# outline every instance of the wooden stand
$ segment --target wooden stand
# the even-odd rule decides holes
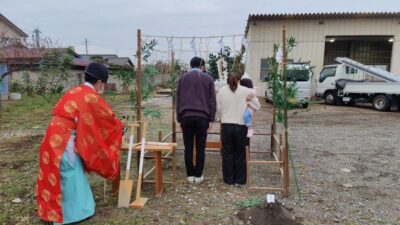
[[[147,153],[153,153],[155,157],[155,162],[154,160],[155,166],[154,165],[155,171],[155,180],[153,181],[143,181],[146,183],[153,183],[154,181],[155,187],[155,195],[156,197],[160,197],[162,193],[163,189],[163,181],[162,162],[163,160],[162,153],[172,151],[175,146],[177,146],[172,143],[168,144],[170,145],[162,145],[146,144],[145,147]],[[138,146],[134,148],[136,151],[140,151],[140,150]]]

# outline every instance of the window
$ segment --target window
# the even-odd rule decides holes
[[[325,79],[329,77],[333,77],[335,76],[336,68],[337,67],[328,67],[324,69],[323,69],[320,75],[319,82],[322,83]]]
[[[260,72],[260,81],[266,81],[267,79],[269,65],[268,64],[268,59],[261,59]]]
[[[310,78],[309,73],[310,75],[310,70],[306,69],[290,69],[286,71],[287,81],[291,81],[302,82],[309,81]]]
[[[270,66],[272,58],[263,58],[265,59],[261,59],[260,72],[260,81],[268,81],[269,79]]]
[[[357,73],[357,69],[347,66],[345,67],[346,71],[346,74],[356,74]]]

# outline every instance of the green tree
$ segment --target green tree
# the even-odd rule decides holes
[[[147,63],[152,54],[156,45],[159,44],[154,39],[149,42],[145,42],[142,46],[142,59],[145,64],[144,65],[142,70],[141,91],[141,102],[146,101],[150,99],[151,95],[155,92],[156,88],[155,81],[155,77],[160,74],[155,66]],[[138,104],[138,91],[136,85],[135,88],[131,91],[130,95],[133,108],[135,112],[134,118],[139,118],[136,111]],[[162,113],[158,110],[154,110],[147,107],[142,107],[143,116],[147,117],[156,118],[160,118]],[[133,80],[137,80],[137,70],[133,74]]]
[[[212,76],[214,80],[218,80],[219,79],[218,66],[218,56],[211,53],[210,55],[209,53],[209,62],[208,60],[209,67],[207,71],[208,74]]]
[[[49,102],[53,101],[54,94],[61,93],[64,87],[64,83],[71,75],[71,71],[70,73],[73,58],[72,53],[72,49],[68,49],[67,53],[63,54],[59,49],[53,48],[55,49],[49,49],[44,55],[40,64],[40,71],[39,76],[35,84],[35,92],[41,96]]]
[[[115,72],[112,73],[118,78],[118,79],[122,81],[122,93],[125,94],[129,92],[129,88],[132,84],[135,78],[135,72],[133,68],[128,67],[124,67],[119,69]]]

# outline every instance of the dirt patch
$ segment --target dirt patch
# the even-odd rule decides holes
[[[239,211],[238,216],[245,224],[258,225],[283,225],[281,224],[290,225],[301,225],[301,219],[296,219],[294,215],[277,201],[274,205],[268,205],[265,201],[260,205],[256,206]]]
[[[1,143],[1,151],[13,150],[13,151],[17,150],[22,150],[26,149],[26,148],[34,145],[35,144],[40,143],[41,139],[43,139],[44,135],[42,134],[36,134],[32,135],[29,135],[17,137],[12,137],[8,138]]]

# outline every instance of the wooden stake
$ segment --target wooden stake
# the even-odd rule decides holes
[[[280,146],[279,151],[279,159],[281,162],[282,158],[282,154],[281,147],[283,144],[283,139],[282,134],[279,134],[279,148]]]
[[[273,155],[273,154],[275,150],[275,146],[274,133],[275,133],[274,128],[274,124],[271,124],[271,130],[270,143],[271,141],[270,146],[271,144],[270,149],[271,147],[270,152],[270,156],[272,159]]]
[[[158,133],[158,142],[162,142],[162,132],[161,129]]]
[[[284,196],[287,197],[289,196],[289,164],[288,155],[288,151],[284,146],[283,149],[283,176]]]
[[[251,187],[251,183],[250,170],[250,162],[249,164],[250,158],[250,151],[248,147],[246,149],[246,171],[247,179],[246,177],[247,182],[245,183],[247,183],[247,187]]]

